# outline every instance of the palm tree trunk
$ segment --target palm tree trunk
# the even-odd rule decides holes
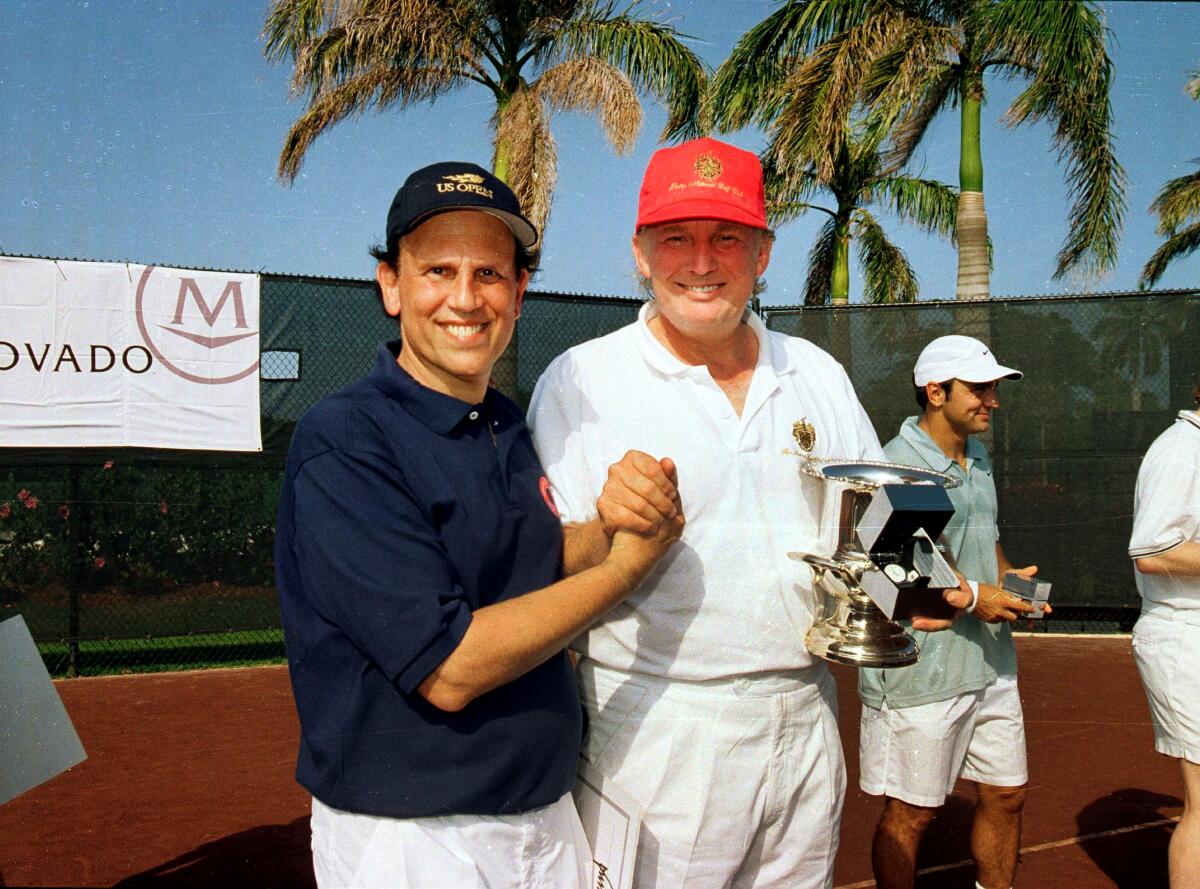
[[[962,191],[959,196],[957,213],[958,265],[956,296],[957,300],[986,300],[990,298],[990,275],[987,244],[987,222],[983,193]]]
[[[835,245],[834,262],[831,277],[831,290],[830,299],[832,305],[847,305],[849,297],[849,244],[850,234],[848,221],[838,222],[835,232]]]
[[[506,141],[495,138],[492,162],[492,173],[503,182],[509,185],[509,169],[511,161],[511,150]],[[498,127],[504,116],[505,111],[512,99],[512,94],[504,95],[497,92],[497,107],[493,126]]]
[[[965,75],[961,116],[960,155],[960,192],[957,215],[958,267],[956,298],[960,300],[985,300],[990,298],[990,270],[989,266],[987,222],[983,191],[983,169],[980,139],[980,117],[982,97],[982,72],[969,70]]]
[[[520,396],[518,389],[519,355],[519,335],[520,327],[519,322],[514,328],[509,345],[493,366],[490,382],[505,395],[514,400],[519,400]],[[508,185],[511,156],[510,146],[504,141],[497,138],[494,148],[492,171],[497,178]],[[502,99],[498,97],[496,120],[500,120],[511,96]]]

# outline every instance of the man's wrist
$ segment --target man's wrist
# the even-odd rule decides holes
[[[966,582],[971,591],[972,597],[970,604],[965,609],[967,613],[972,613],[975,609],[979,600],[979,583],[972,580],[966,580]]]

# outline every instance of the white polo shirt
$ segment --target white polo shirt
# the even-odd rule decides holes
[[[651,333],[646,323],[659,310],[650,301],[632,325],[569,350],[550,365],[535,388],[528,418],[564,523],[592,520],[609,467],[632,449],[675,460],[686,524],[683,534],[643,584],[573,645],[573,649],[607,667],[676,679],[699,680],[808,667],[814,662],[803,644],[813,613],[810,569],[786,557],[789,551],[831,553],[836,541],[836,528],[819,529],[825,484],[800,473],[793,424],[805,418],[816,431],[815,456],[884,460],[875,432],[842,367],[831,356],[806,341],[769,331],[751,311],[743,318],[760,340],[757,363],[740,418],[706,368],[679,362]]]
[[[1134,559],[1160,554],[1188,541],[1200,541],[1200,411],[1180,411],[1175,422],[1155,440],[1143,458],[1136,483],[1134,523],[1128,553]],[[1135,569],[1135,582],[1144,601],[1182,609],[1200,609],[1200,578],[1143,574]]]

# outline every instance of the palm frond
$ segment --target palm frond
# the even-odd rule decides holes
[[[507,170],[506,181],[518,199],[526,215],[539,231],[544,231],[549,216],[556,179],[557,149],[549,125],[541,97],[532,89],[521,87],[515,91],[508,103],[498,111],[494,120],[494,168]],[[502,158],[508,159],[506,163],[500,164]]]
[[[804,302],[804,306],[826,306],[830,301],[833,271],[836,252],[836,221],[831,217],[822,227],[809,253],[808,273],[806,278]]]
[[[626,75],[614,66],[597,58],[588,56],[565,61],[545,71],[531,87],[551,109],[599,113],[608,140],[618,154],[630,151],[642,124],[643,114],[635,89]]]
[[[905,155],[902,161],[889,160],[887,165],[899,168],[904,163],[931,120],[947,103],[956,100],[960,76],[963,36],[957,29],[947,26],[910,4],[902,7],[903,15],[891,16],[887,26],[889,37],[886,48],[880,53],[861,86],[862,99],[873,115],[885,121],[889,128],[898,120],[904,125],[899,146]]]
[[[336,16],[339,0],[276,0],[268,10],[262,34],[265,43],[264,54],[271,62],[277,62],[289,57],[294,59],[300,48],[310,42],[317,34],[327,29]]]
[[[368,69],[386,64],[394,68],[419,67],[452,70],[461,68],[461,75],[475,74],[477,79],[485,73],[480,57],[482,48],[466,21],[461,3],[442,3],[431,0],[324,0],[323,29],[312,33],[316,13],[306,9],[300,11],[308,16],[300,22],[287,47],[295,62],[292,78],[293,91],[313,95],[359,75]],[[285,0],[285,2],[314,4],[319,0]]]
[[[1088,44],[1072,45],[1071,41],[1081,36],[1072,30],[1069,21],[1081,5],[1080,0],[1057,0],[1053,3],[1043,3],[1038,0],[1006,0],[977,4],[962,17],[963,30],[974,36],[979,59],[986,67],[1003,67],[1007,76],[1023,72],[1032,75],[1045,66],[1047,49],[1057,45],[1059,59],[1068,63],[1082,48],[1090,52]],[[1072,10],[1049,8],[1055,6],[1075,6]],[[1055,80],[1058,72],[1048,72]]]
[[[929,82],[917,90],[918,97],[905,108],[900,121],[892,131],[889,150],[880,158],[883,168],[888,171],[898,170],[907,165],[936,115],[949,104],[955,104],[959,99],[960,71],[957,66],[945,66],[941,71],[931,74]]]
[[[538,0],[538,2],[524,4],[523,14],[519,16],[522,23],[527,51],[533,53],[529,58],[538,68],[554,62],[547,56],[552,52],[561,32],[572,20],[582,17],[604,18],[611,17],[614,13],[615,4],[610,0],[599,2],[595,0]],[[507,0],[499,0],[499,2],[489,2],[497,19],[515,19],[511,12],[513,4]]]
[[[308,95],[308,106],[286,136],[278,167],[278,176],[287,183],[294,180],[308,148],[319,134],[349,116],[437,97],[465,78],[488,82],[471,40],[461,32],[462,3],[427,0],[278,0],[269,9],[264,32],[267,57],[277,60],[290,55],[294,61],[291,83],[294,93]]]
[[[821,189],[821,185],[811,168],[793,169],[780,169],[770,152],[766,152],[763,161],[763,177],[768,216],[773,227],[793,219],[810,209],[822,210],[832,215],[832,211],[811,203],[811,198]]]
[[[895,175],[880,178],[870,183],[864,190],[864,198],[872,203],[879,203],[893,212],[902,220],[929,232],[954,240],[957,217],[958,189],[941,182],[915,177]]]
[[[1189,220],[1200,217],[1200,171],[1170,180],[1163,187],[1150,205],[1150,210],[1159,216],[1157,232],[1169,236],[1146,263],[1139,280],[1139,288],[1146,289],[1152,287],[1161,277],[1170,263],[1191,253],[1200,245],[1200,222],[1194,222],[1180,231],[1180,227]],[[1200,70],[1192,73],[1185,86],[1186,93],[1193,98],[1200,98]]]
[[[721,132],[736,130],[753,123],[765,126],[778,114],[784,94],[778,87],[788,76],[798,60],[810,54],[825,42],[863,19],[871,4],[866,0],[801,0],[783,5],[741,37],[728,58],[718,69],[712,81],[710,95],[714,127]]]
[[[1139,288],[1146,289],[1153,287],[1165,272],[1168,265],[1174,261],[1186,257],[1200,247],[1200,221],[1179,231],[1166,240],[1155,252],[1146,264],[1139,279]]]
[[[885,11],[868,17],[862,22],[831,38],[800,63],[781,88],[787,99],[772,124],[774,152],[782,157],[790,156],[813,162],[818,176],[825,181],[832,176],[834,159],[845,144],[848,121],[860,99],[864,85],[877,59],[889,49],[898,29],[904,27],[905,17],[885,7]]]
[[[1150,211],[1159,216],[1158,234],[1170,235],[1189,219],[1195,217],[1200,217],[1200,171],[1168,181],[1163,187],[1150,205]]]
[[[1112,121],[1110,90],[1113,74],[1105,43],[1107,35],[1100,15],[1091,4],[1078,1],[1045,4],[1025,1],[991,5],[989,39],[995,50],[1038,62],[1030,85],[1016,98],[1004,117],[1010,125],[1045,119],[1054,122],[1059,161],[1066,164],[1068,189],[1072,199],[1067,238],[1057,257],[1056,279],[1076,268],[1086,275],[1099,274],[1116,262],[1117,246],[1125,212],[1125,174],[1113,151],[1111,136]]]
[[[915,301],[919,294],[918,281],[902,250],[890,242],[882,228],[870,213],[860,208],[855,212],[854,232],[859,248],[859,259],[864,278],[864,298],[871,303],[906,303]]]
[[[706,90],[707,70],[703,62],[681,41],[686,37],[671,27],[628,15],[605,17],[608,9],[602,8],[599,12],[569,21],[559,32],[556,46],[565,58],[589,55],[601,59],[623,72],[639,91],[644,90],[659,98],[668,108],[668,118],[661,139],[700,135],[703,99]]]
[[[382,108],[395,104],[435,98],[447,89],[444,72],[422,69],[398,72],[387,67],[370,70],[315,96],[304,114],[292,125],[285,139],[276,174],[285,182],[293,181],[312,142],[325,130],[349,116],[362,113],[372,107]]]

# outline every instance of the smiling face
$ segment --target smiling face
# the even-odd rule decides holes
[[[644,227],[633,237],[633,250],[640,274],[649,279],[662,319],[685,337],[705,341],[717,340],[730,335],[736,330],[757,279],[765,270],[769,260],[772,240],[768,233],[745,225],[715,220],[687,220]]]
[[[449,211],[435,215],[401,238],[397,269],[381,262],[376,270],[386,312],[399,317],[403,346],[397,362],[423,386],[474,404],[483,399],[492,368],[510,341],[528,280],[528,271],[515,269],[515,239],[506,224],[485,212]]]
[[[942,415],[946,423],[955,434],[963,438],[988,431],[991,412],[1000,406],[997,393],[998,381],[979,383],[970,383],[955,379],[949,389],[948,396],[942,389],[943,397],[941,408]]]

